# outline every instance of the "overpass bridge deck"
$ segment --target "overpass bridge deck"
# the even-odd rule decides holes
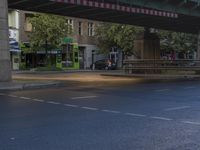
[[[8,7],[13,9],[17,9],[31,11],[41,12],[45,13],[49,13],[66,16],[83,18],[100,21],[119,23],[126,24],[141,26],[151,27],[161,29],[177,31],[182,32],[193,33],[197,33],[199,29],[200,21],[200,17],[180,14],[175,11],[168,11],[165,7],[163,10],[159,10],[154,4],[158,0],[152,0],[152,2],[144,5],[144,0],[140,0],[140,5],[138,0],[137,3],[129,3],[131,2],[135,2],[137,1],[119,0],[94,0],[96,1],[88,0],[81,0],[79,1],[73,0],[17,0],[8,0]],[[118,3],[122,1],[124,3]],[[171,0],[168,1],[171,2]]]

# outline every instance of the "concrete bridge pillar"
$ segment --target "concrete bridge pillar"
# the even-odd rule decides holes
[[[9,44],[9,39],[8,34],[9,36],[8,29],[8,7],[7,0],[0,0],[0,82],[4,82],[11,81],[11,65],[10,61]]]
[[[139,34],[134,42],[134,47],[136,51],[137,54],[139,55],[138,58],[143,59],[160,59],[160,40],[157,34],[155,33],[150,33],[149,29],[146,29],[144,32]]]

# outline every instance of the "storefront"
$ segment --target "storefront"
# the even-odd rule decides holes
[[[25,65],[26,69],[34,68],[39,67],[45,67],[47,64],[46,60],[48,60],[48,66],[49,65],[66,70],[76,69],[80,69],[79,52],[79,47],[77,43],[73,43],[72,44],[73,40],[69,38],[65,38],[62,45],[61,49],[49,49],[46,54],[46,51],[44,50],[38,50],[34,52],[33,53],[30,49],[30,44],[28,43],[21,43],[22,55],[22,61]]]
[[[19,47],[19,44],[15,39],[11,38],[9,39],[10,51],[11,61],[11,65],[13,70],[19,70],[20,59],[21,51]]]
[[[71,69],[80,69],[79,54],[79,47],[77,43],[73,43],[73,40],[69,38],[65,38],[62,45],[62,49],[58,50],[57,49],[56,62],[56,66],[58,67],[66,70]]]

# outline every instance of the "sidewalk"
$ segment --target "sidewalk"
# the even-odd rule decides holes
[[[50,74],[65,73],[71,73],[86,72],[86,73],[89,72],[101,72],[97,70],[73,70],[59,71],[40,71],[28,70],[26,71],[13,71],[13,74]]]
[[[104,81],[109,82],[116,81],[116,82],[120,80],[132,80],[134,79],[122,78],[121,79],[114,77],[104,77],[100,75],[106,72],[85,72],[65,73],[61,72],[50,74],[52,73],[44,73],[40,74],[39,72],[38,74],[32,73],[34,74],[29,73],[17,74],[13,74],[13,79],[16,80],[28,80],[43,81],[47,80],[52,81],[59,81],[63,82],[65,81],[70,82],[68,81],[83,82],[100,82]],[[106,73],[110,73],[112,72],[108,72]]]
[[[43,73],[39,72],[35,73],[27,72],[29,73],[22,72],[24,73],[14,73],[13,76],[13,82],[11,83],[0,83],[0,90],[20,90],[34,88],[38,88],[55,86],[60,85],[66,85],[68,86],[73,83],[74,84],[80,84],[84,85],[89,84],[94,84],[98,85],[103,84],[103,85],[116,84],[129,84],[137,82],[150,81],[164,81],[193,80],[198,80],[200,79],[200,75],[186,75],[154,74],[126,74],[121,71],[91,71],[87,72],[78,72],[68,73],[64,72],[50,73],[43,72]]]
[[[120,73],[124,71],[122,70],[94,70],[86,69],[82,69],[80,70],[73,70],[57,71],[36,71],[32,70],[18,71],[12,71],[13,74],[52,74],[67,73],[96,73],[109,72]]]
[[[56,86],[61,84],[60,82],[56,81],[34,81],[28,80],[18,81],[20,80],[16,81],[15,80],[11,82],[0,82],[0,91],[3,90],[22,90],[27,89],[38,88],[42,88],[52,86]]]

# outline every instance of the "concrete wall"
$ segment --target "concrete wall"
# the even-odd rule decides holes
[[[155,33],[150,33],[144,34],[146,33],[141,33],[141,34],[137,36],[139,37],[134,41],[134,48],[139,56],[138,57],[142,59],[160,59],[160,41],[158,37]]]
[[[5,81],[11,81],[11,71],[10,58],[9,49],[8,26],[8,15],[7,0],[0,0],[0,82]]]

